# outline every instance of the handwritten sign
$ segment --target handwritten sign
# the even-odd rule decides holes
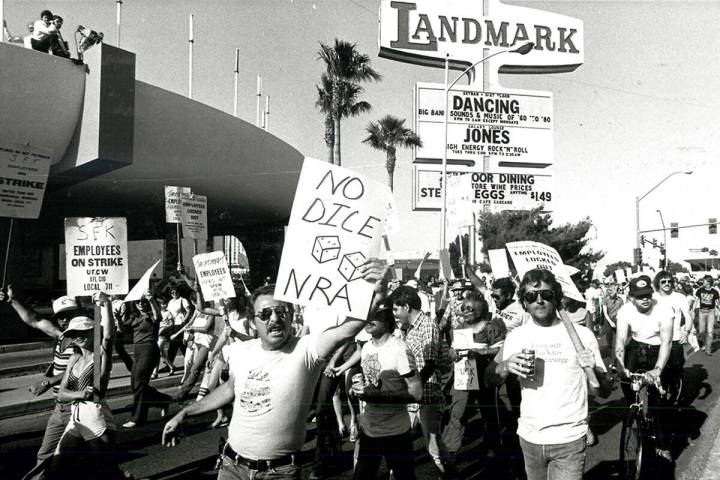
[[[51,162],[51,153],[46,150],[34,147],[17,145],[0,145],[0,217],[27,218],[35,219],[39,218]]]
[[[489,249],[488,254],[489,260],[493,274],[495,278],[511,277],[511,271],[509,266],[505,249]]]
[[[618,269],[614,271],[617,283],[621,284],[627,282],[626,274],[624,269]]]
[[[369,258],[379,255],[382,240],[383,224],[390,200],[390,191],[388,187],[350,170],[309,158],[305,158],[295,196],[276,283],[275,298],[302,305],[331,310],[339,314],[360,318],[367,317],[374,286],[361,278],[359,267]]]
[[[150,289],[150,280],[154,270],[160,264],[161,260],[157,260],[152,266],[148,268],[138,281],[128,293],[123,300],[123,302],[131,302],[140,300],[145,297],[146,292]]]
[[[66,218],[64,224],[65,228],[67,287],[68,296],[86,296],[100,291],[110,294],[124,294],[128,292],[127,226],[125,218]]]
[[[479,376],[476,362],[474,359],[466,358],[462,358],[454,363],[454,388],[457,390],[469,391],[470,390],[479,390]]]
[[[182,199],[182,194],[190,194],[191,190],[189,187],[165,186],[165,201],[166,223],[182,223],[181,215]]]
[[[207,197],[191,193],[182,194],[181,213],[181,218],[184,236],[193,239],[208,239],[207,222]]]
[[[200,254],[193,257],[193,261],[198,280],[200,284],[204,298],[209,301],[214,301],[226,298],[232,298],[236,296],[228,264],[224,254],[221,250],[208,253]]]
[[[506,246],[516,268],[518,275],[522,278],[527,271],[534,269],[541,269],[550,270],[555,276],[557,280],[561,285],[565,296],[579,301],[584,302],[584,298],[570,278],[568,271],[559,254],[554,248],[538,242],[528,241],[508,242]]]
[[[448,279],[454,279],[454,273],[451,267],[449,251],[446,249],[439,250],[440,274],[441,278]]]

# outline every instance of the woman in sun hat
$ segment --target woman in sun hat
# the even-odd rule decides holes
[[[50,478],[64,478],[65,473],[76,477],[73,472],[77,467],[76,451],[79,443],[86,443],[89,447],[92,477],[117,473],[117,464],[114,460],[113,448],[115,427],[112,415],[106,403],[102,400],[106,392],[112,366],[112,339],[114,329],[109,298],[103,293],[98,293],[93,296],[93,300],[106,310],[101,316],[100,371],[99,389],[94,387],[94,332],[95,322],[87,316],[74,316],[62,334],[62,342],[74,349],[61,383],[57,398],[61,402],[71,403],[71,416],[53,457],[50,468]]]

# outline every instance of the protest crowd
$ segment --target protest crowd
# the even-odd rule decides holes
[[[507,478],[582,478],[586,450],[597,442],[589,426],[588,397],[606,396],[611,388],[610,365],[620,378],[638,370],[646,373],[651,411],[657,411],[657,458],[673,462],[668,445],[672,434],[672,413],[666,392],[681,378],[688,348],[712,354],[712,328],[720,297],[712,277],[679,280],[665,270],[652,277],[639,273],[621,284],[593,282],[583,286],[585,302],[565,297],[561,285],[550,270],[530,270],[520,278],[479,276],[467,265],[468,279],[425,281],[392,279],[386,262],[371,258],[360,268],[363,278],[374,285],[373,303],[368,319],[342,318],[334,313],[275,300],[273,284],[263,285],[250,292],[242,281],[235,297],[207,303],[197,280],[182,272],[151,284],[140,299],[126,302],[120,297],[96,293],[91,301],[99,307],[102,329],[99,346],[93,343],[93,305],[65,295],[53,301],[53,316],[42,316],[26,305],[10,283],[0,296],[24,322],[57,340],[48,377],[30,389],[37,396],[52,388],[56,400],[33,471],[24,478],[63,478],[77,462],[67,452],[83,452],[94,467],[92,477],[124,478],[112,456],[117,429],[133,429],[148,422],[153,410],[164,420],[163,443],[170,446],[179,441],[182,424],[189,416],[217,412],[210,428],[228,428],[228,439],[221,451],[218,478],[262,478],[259,473],[272,472],[272,478],[300,478],[295,456],[306,440],[306,421],[316,422],[317,442],[312,478],[333,478],[342,442],[354,442],[354,478],[376,478],[383,457],[394,478],[414,478],[413,437],[420,433],[440,478],[464,478],[455,465],[470,435],[480,435],[486,460],[504,457]],[[129,419],[123,423],[114,418],[103,398],[110,371],[113,345],[131,373],[133,405]],[[172,396],[151,388],[150,379],[175,374],[176,369],[184,371]],[[99,388],[93,386],[93,358],[101,360]],[[570,324],[584,348],[577,350],[566,330]],[[611,352],[604,361],[597,341],[601,338]],[[468,420],[479,412],[481,421],[468,430]],[[183,353],[183,366],[176,363],[176,353]],[[622,385],[629,402],[633,393]],[[132,357],[123,349],[132,344]]]
[[[314,193],[303,210],[296,197],[277,276],[253,285],[246,275],[230,275],[225,257],[202,253],[183,263],[152,278],[153,266],[123,294],[114,284],[85,278],[67,267],[67,292],[52,301],[51,313],[33,307],[20,287],[22,279],[6,278],[0,294],[0,307],[55,341],[49,367],[42,380],[29,386],[28,396],[53,395],[54,403],[33,468],[23,478],[128,479],[116,458],[118,433],[141,428],[153,429],[169,449],[194,440],[182,434],[189,418],[210,414],[206,428],[226,431],[217,459],[218,479],[301,479],[303,446],[314,436],[311,479],[337,478],[348,444],[352,445],[352,477],[358,480],[379,478],[414,479],[419,456],[430,458],[435,479],[471,478],[481,465],[498,478],[537,480],[578,480],[583,477],[587,453],[599,440],[592,428],[593,407],[616,390],[623,391],[625,411],[636,402],[635,377],[647,390],[647,414],[652,420],[652,451],[644,452],[662,470],[676,462],[672,444],[677,426],[675,415],[686,359],[693,354],[713,355],[713,332],[720,305],[720,291],[714,277],[677,276],[667,270],[634,272],[621,279],[586,271],[570,274],[555,250],[536,242],[524,241],[553,251],[559,262],[524,268],[508,246],[509,269],[482,270],[461,256],[454,269],[441,265],[436,274],[398,275],[386,250],[367,246],[382,237],[383,190],[338,167],[304,159],[315,170]],[[37,51],[69,58],[68,46],[61,33],[62,18],[45,9],[25,37],[8,37]],[[106,400],[115,354],[128,370],[132,402],[128,415],[113,413]],[[287,268],[286,259],[298,256],[312,250],[312,266],[320,270],[333,262],[334,278]],[[68,266],[85,266],[83,255],[66,232],[81,225],[65,219]],[[186,201],[207,216],[207,197],[173,189],[182,210]],[[182,212],[183,236],[208,243],[206,219],[187,226]],[[334,212],[319,192],[327,180],[334,196],[344,195]],[[300,218],[317,231],[302,240],[290,239]],[[176,379],[173,389],[162,391],[152,385],[159,376]],[[69,284],[82,284],[91,295],[79,295]],[[292,287],[308,301],[291,301]],[[117,251],[127,255],[126,241]],[[468,454],[469,443],[480,445]],[[365,200],[365,206],[345,206]],[[469,454],[475,462],[465,468]],[[102,267],[123,266],[120,261]]]

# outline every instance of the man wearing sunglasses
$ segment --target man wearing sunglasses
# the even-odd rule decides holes
[[[602,385],[606,386],[605,369],[595,336],[588,328],[579,326],[575,328],[585,349],[577,353],[565,327],[557,315],[557,308],[563,296],[562,288],[551,271],[535,269],[527,272],[522,279],[518,292],[524,307],[531,316],[532,321],[516,328],[508,334],[502,350],[496,357],[499,361],[494,368],[494,382],[502,382],[512,374],[520,379],[522,398],[517,432],[520,440],[528,480],[564,479],[569,480],[581,480],[585,462],[589,385],[583,368],[593,368]]]
[[[666,415],[668,409],[661,408],[661,396],[667,383],[667,373],[663,373],[670,357],[674,314],[671,308],[664,302],[659,302],[653,298],[653,289],[649,276],[642,275],[630,280],[629,287],[629,302],[622,306],[617,315],[617,334],[615,342],[615,361],[622,376],[626,376],[631,372],[645,371],[646,383],[652,386],[648,388],[648,402],[651,414],[655,417],[657,430],[656,441],[656,456],[672,463],[667,437],[662,426],[667,424]],[[628,384],[622,384],[623,390],[629,405],[635,396]]]
[[[344,323],[315,335],[295,337],[292,331],[293,305],[274,299],[274,285],[267,285],[254,290],[251,299],[258,338],[244,342],[237,342],[228,348],[229,379],[200,401],[187,406],[165,425],[162,442],[170,447],[176,443],[176,431],[186,417],[213,411],[233,401],[233,413],[228,430],[229,438],[222,452],[219,479],[279,478],[300,479],[300,469],[294,458],[305,442],[306,420],[311,403],[313,392],[325,362],[342,343],[356,335],[367,324],[365,319],[347,318]],[[359,267],[363,280],[375,283],[375,293],[369,319],[384,296],[386,276],[389,270],[383,261],[370,259]]]
[[[31,393],[38,396],[53,388],[53,395],[57,397],[59,386],[64,374],[73,351],[72,345],[63,345],[62,338],[62,332],[66,329],[73,318],[86,316],[86,312],[79,307],[75,299],[64,295],[52,302],[53,314],[51,318],[44,318],[34,310],[18,299],[12,285],[8,285],[5,291],[0,291],[0,303],[7,302],[15,311],[24,323],[44,333],[55,340],[52,366],[46,371],[46,377],[28,388]],[[23,478],[30,479],[39,478],[57,446],[70,418],[70,403],[61,403],[56,400],[54,409],[47,424],[41,446],[37,453],[37,465]]]

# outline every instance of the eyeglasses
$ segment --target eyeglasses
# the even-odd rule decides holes
[[[470,305],[466,305],[468,306],[462,306],[461,308],[461,312],[463,313],[470,312],[474,312],[474,307]]]
[[[274,312],[278,318],[285,319],[289,313],[287,307],[283,306],[275,306],[273,307],[266,307],[261,310],[260,313],[254,316],[258,318],[265,322],[267,322],[270,318]]]
[[[539,290],[535,291],[530,291],[525,293],[523,297],[526,303],[533,303],[537,302],[539,297],[540,297],[545,301],[549,302],[555,300],[555,293],[551,290]]]
[[[664,284],[671,284],[673,283],[672,280],[668,279],[663,279],[659,281],[659,284],[663,285]]]

